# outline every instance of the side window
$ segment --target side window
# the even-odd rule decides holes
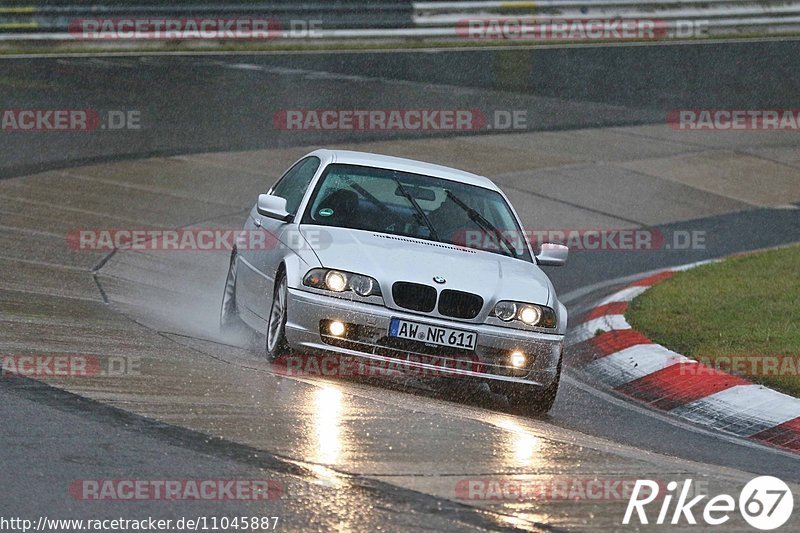
[[[286,199],[287,203],[286,210],[292,214],[296,214],[305,193],[310,183],[320,164],[320,159],[312,156],[304,159],[298,162],[291,168],[284,175],[272,189],[272,194]]]

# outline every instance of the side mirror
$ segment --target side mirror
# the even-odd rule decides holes
[[[536,257],[537,261],[540,266],[563,266],[566,262],[568,257],[569,249],[568,247],[563,245],[550,243],[542,243],[540,252]]]
[[[286,211],[286,199],[276,196],[265,194],[260,194],[258,197],[256,209],[260,215],[287,222],[291,219],[292,215]]]

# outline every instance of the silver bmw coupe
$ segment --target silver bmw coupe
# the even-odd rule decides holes
[[[567,310],[558,300],[552,284],[540,267],[564,265],[569,249],[546,242],[535,255],[518,216],[501,190],[487,178],[442,166],[393,157],[349,151],[317,150],[297,161],[253,207],[231,256],[222,301],[220,323],[225,330],[243,323],[266,336],[265,352],[272,361],[290,353],[335,355],[378,365],[401,361],[404,368],[421,371],[432,370],[439,377],[481,381],[526,412],[546,413],[554,402],[560,378],[563,340],[567,322]]]

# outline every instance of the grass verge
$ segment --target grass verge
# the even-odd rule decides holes
[[[709,264],[678,274],[656,285],[633,301],[626,314],[626,319],[633,327],[654,341],[675,351],[726,371],[743,375],[754,382],[761,383],[795,396],[800,396],[800,245],[731,258],[719,263]]]

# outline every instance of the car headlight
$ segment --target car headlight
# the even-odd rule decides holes
[[[505,301],[501,301],[495,306],[494,313],[499,319],[506,321],[511,321],[516,317],[517,313],[517,305],[513,302]]]
[[[533,304],[509,301],[500,301],[495,306],[493,313],[494,316],[506,322],[510,322],[516,320],[521,322],[526,325],[547,328],[555,328],[557,324],[555,312],[549,307]]]
[[[532,306],[528,305],[521,308],[518,314],[519,320],[528,325],[534,325],[538,323],[542,317],[542,313],[541,309],[537,306]]]
[[[349,285],[352,290],[361,296],[365,297],[376,293],[380,293],[377,283],[373,278],[361,275],[353,275],[349,281]]]
[[[305,286],[336,292],[352,291],[360,296],[365,297],[376,295],[381,295],[380,287],[375,279],[364,275],[329,269],[316,268],[309,271],[304,278],[303,282]]]
[[[348,287],[348,283],[347,276],[342,272],[331,270],[325,275],[324,279],[327,290],[328,289],[335,292],[344,292]]]

